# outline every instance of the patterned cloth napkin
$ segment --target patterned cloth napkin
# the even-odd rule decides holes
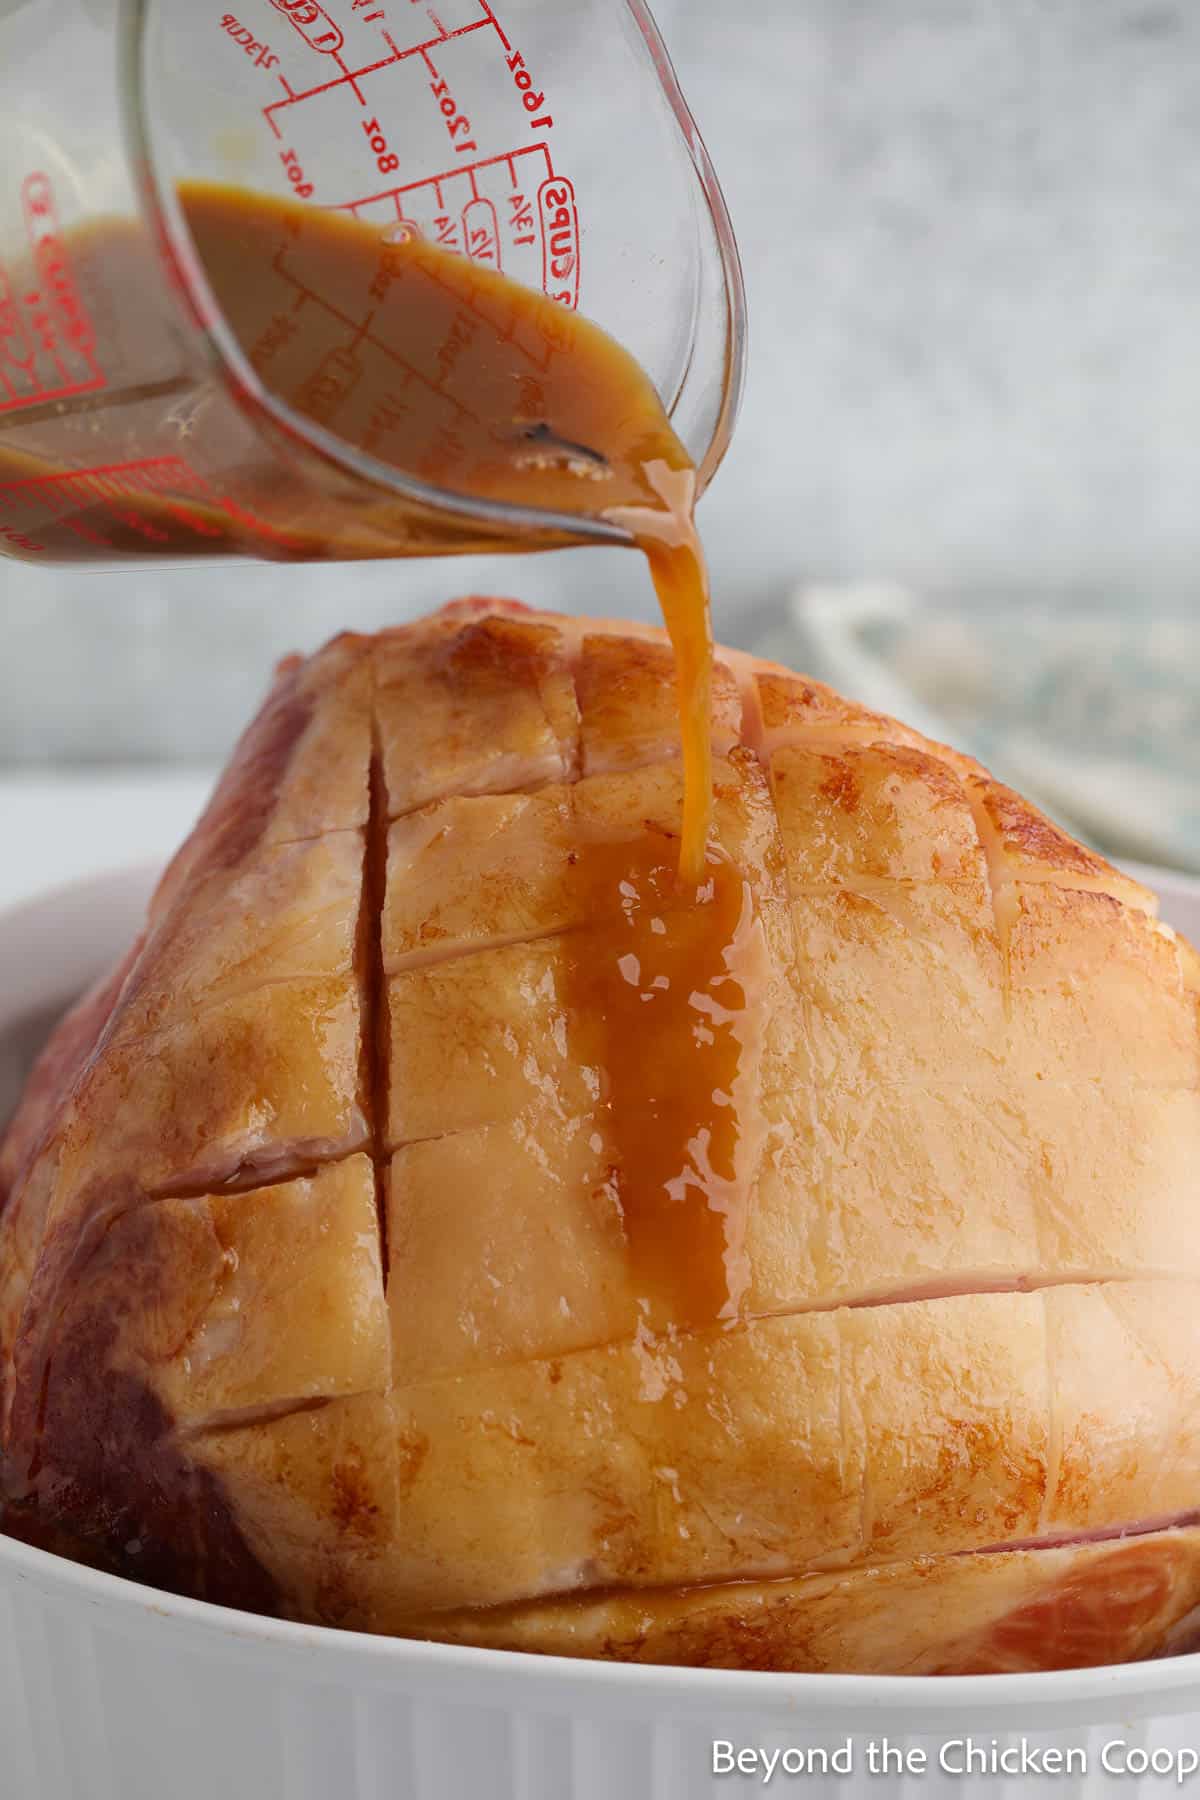
[[[828,682],[870,707],[891,713],[932,736],[972,752],[1001,778],[1030,796],[1069,829],[1110,854],[1200,871],[1200,620],[1027,603],[967,610],[883,583],[804,587],[792,596],[784,622],[752,647]]]

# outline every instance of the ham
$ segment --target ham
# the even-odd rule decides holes
[[[0,1152],[0,1475],[10,1518],[126,1574],[221,1602],[352,1628],[565,1654],[759,1668],[938,1673],[1076,1666],[1161,1654],[1188,1640],[1200,1600],[1200,1238],[1192,1187],[1200,1153],[1200,963],[1156,916],[1154,899],[964,757],[786,670],[720,651],[713,685],[714,816],[705,879],[694,893],[675,879],[683,792],[672,659],[662,634],[473,600],[374,639],[349,636],[283,669],[201,822],[166,873],[129,960],[51,1045]]]

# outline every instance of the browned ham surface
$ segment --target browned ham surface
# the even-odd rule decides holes
[[[285,665],[198,828],[166,873],[130,961],[61,1027],[0,1150],[0,1463],[10,1515],[142,1579],[220,1601],[348,1627],[571,1654],[785,1669],[949,1672],[1075,1666],[1157,1654],[1183,1640],[1200,1597],[1200,964],[1141,887],[1071,840],[974,763],[785,670],[722,651],[714,702],[715,818],[707,884],[694,895],[674,881],[682,795],[672,658],[663,635],[479,601]]]

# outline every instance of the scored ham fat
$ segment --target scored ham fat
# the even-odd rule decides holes
[[[1185,1640],[1200,1588],[1200,1047],[1196,954],[1155,916],[1155,900],[966,759],[783,669],[721,651],[713,691],[715,802],[708,882],[698,898],[672,884],[683,796],[672,658],[663,634],[473,600],[377,638],[346,637],[282,670],[200,824],[165,874],[131,957],[59,1028],[0,1149],[0,1460],[7,1527],[152,1583],[226,1603],[347,1627],[570,1654],[762,1668],[947,1673],[1077,1666],[1158,1654]]]

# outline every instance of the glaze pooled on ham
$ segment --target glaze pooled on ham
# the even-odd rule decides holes
[[[1173,1648],[1200,1601],[1200,1231],[1191,1191],[1200,1150],[1200,978],[1193,950],[1155,919],[1153,896],[1069,839],[974,763],[787,671],[722,651],[713,680],[713,833],[699,890],[677,884],[682,785],[672,657],[664,635],[479,601],[285,665],[198,828],[167,872],[128,964],[60,1030],[0,1151],[0,1458],[9,1520],[145,1580],[216,1600],[342,1626],[571,1654],[789,1669],[954,1672],[1111,1662]]]

